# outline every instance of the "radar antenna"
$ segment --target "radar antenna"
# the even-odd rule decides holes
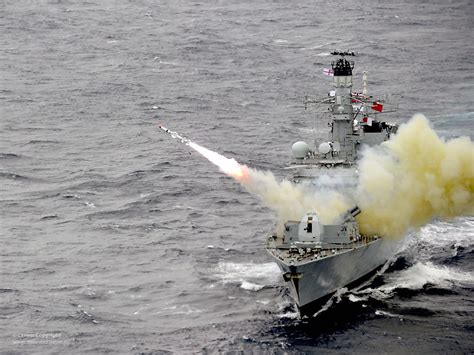
[[[334,50],[335,51],[331,52],[332,55],[349,56],[356,56],[356,53],[352,51],[347,51],[349,50],[344,51]]]

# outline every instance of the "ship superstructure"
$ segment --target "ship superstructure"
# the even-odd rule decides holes
[[[360,151],[364,145],[377,145],[389,139],[391,135],[396,133],[398,125],[377,120],[377,114],[384,112],[393,112],[393,109],[384,109],[384,100],[377,99],[368,94],[368,74],[364,71],[363,78],[363,87],[361,92],[353,91],[353,77],[354,61],[350,61],[346,57],[354,56],[353,52],[336,52],[331,53],[340,57],[331,63],[331,69],[327,70],[333,77],[333,87],[326,98],[316,100],[305,97],[305,107],[309,104],[328,104],[331,115],[330,130],[327,141],[314,142],[316,146],[312,148],[306,142],[300,141],[293,144],[292,149],[293,157],[289,169],[293,170],[293,177],[297,183],[300,179],[317,177],[324,169],[342,168],[352,168],[360,156]]]

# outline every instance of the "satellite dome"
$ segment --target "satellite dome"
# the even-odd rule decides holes
[[[306,158],[310,150],[308,144],[302,141],[297,141],[299,142],[295,142],[292,146],[292,152],[294,157],[298,159],[301,159]]]
[[[326,154],[330,152],[331,151],[331,147],[329,143],[327,142],[325,142],[320,144],[318,149],[319,153],[324,154]]]

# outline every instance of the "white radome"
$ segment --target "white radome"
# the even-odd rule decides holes
[[[292,152],[294,157],[298,159],[302,159],[306,157],[307,157],[308,153],[309,153],[310,149],[307,143],[302,141],[297,141],[299,142],[295,142],[292,146]]]
[[[331,147],[329,143],[327,142],[323,142],[325,143],[321,143],[318,148],[319,153],[324,154],[326,154],[330,152],[331,151]]]

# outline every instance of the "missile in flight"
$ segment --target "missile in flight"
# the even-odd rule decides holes
[[[210,150],[191,141],[189,138],[185,137],[174,131],[172,131],[161,125],[158,125],[158,127],[173,138],[178,140],[182,143],[185,144],[203,156],[216,166],[218,166],[221,171],[227,175],[232,177],[240,182],[248,180],[249,176],[249,168],[244,165],[239,164],[236,160],[232,158],[228,158],[216,152]]]
[[[165,132],[171,136],[172,138],[177,139],[182,143],[188,145],[191,143],[191,140],[185,137],[174,131],[172,131],[161,125],[158,126],[158,127]]]

